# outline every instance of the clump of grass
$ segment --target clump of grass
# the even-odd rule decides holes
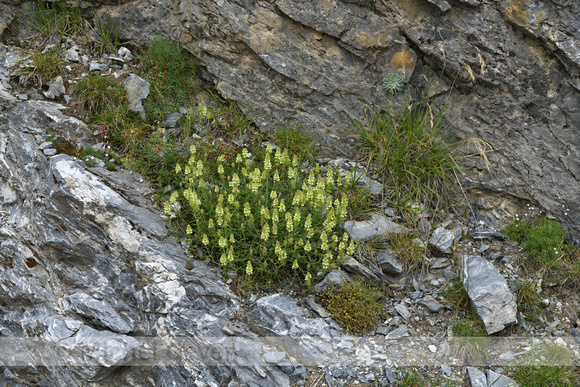
[[[305,132],[302,128],[289,125],[285,125],[275,129],[273,135],[275,143],[285,149],[288,149],[292,154],[296,153],[301,157],[306,159],[313,160],[315,157],[318,150],[318,147],[313,138]]]
[[[180,107],[188,105],[193,99],[193,95],[196,85],[196,64],[192,56],[185,52],[178,43],[163,39],[155,39],[139,56],[147,74],[146,79],[151,85],[151,95],[144,101],[144,106],[147,116],[154,121],[161,121],[170,113],[177,112]]]
[[[449,185],[455,178],[454,174],[458,167],[455,161],[460,155],[460,143],[447,144],[442,140],[445,133],[445,123],[443,112],[431,117],[429,109],[425,110],[417,106],[398,110],[391,109],[387,114],[377,112],[365,121],[351,120],[352,131],[359,137],[362,156],[388,187],[387,198],[390,204],[397,208],[408,209],[417,203],[425,202],[428,208],[436,209],[447,204],[449,195]]]
[[[532,345],[531,351],[520,359],[517,365],[508,367],[507,371],[514,381],[523,386],[535,387],[544,386],[572,387],[580,385],[580,371],[574,363],[575,356],[572,350],[565,347],[550,343],[543,342],[538,345]]]
[[[396,252],[399,260],[406,266],[407,270],[418,265],[423,262],[424,249],[416,243],[417,234],[412,233],[407,234],[400,234],[390,238],[390,243]]]
[[[20,71],[26,78],[28,80],[33,80],[37,85],[41,85],[47,81],[49,81],[60,75],[64,71],[65,63],[57,50],[50,49],[42,53],[36,53],[32,55],[32,66],[23,67]]]
[[[216,98],[216,108],[209,108],[199,103],[197,108],[190,108],[187,114],[180,119],[180,123],[185,131],[185,137],[187,137],[192,133],[199,132],[203,132],[202,134],[216,138],[224,138],[230,140],[237,140],[243,135],[250,134],[250,142],[259,144],[261,141],[261,136],[258,130],[254,126],[254,122],[257,117],[246,116],[235,102],[225,102]]]
[[[444,292],[445,299],[450,303],[457,312],[469,312],[471,309],[470,299],[466,290],[464,287],[461,277],[457,276],[450,280]]]
[[[557,222],[544,217],[534,220],[520,220],[518,216],[516,220],[501,231],[507,234],[510,239],[520,241],[526,253],[523,258],[528,267],[541,273],[546,273],[563,282],[569,281],[578,282],[577,277],[580,272],[580,256],[576,247],[565,244],[565,232]]]
[[[100,113],[108,109],[115,109],[119,106],[124,106],[126,103],[126,93],[124,89],[115,85],[108,77],[96,74],[89,74],[88,76],[81,79],[74,88],[75,95],[78,96],[80,105],[84,110],[91,114]]]
[[[119,19],[115,19],[109,16],[105,16],[95,21],[95,30],[99,47],[101,53],[106,51],[113,54],[121,45],[126,44],[122,42],[122,37],[128,27],[122,28],[121,23]]]
[[[328,287],[321,296],[325,307],[341,326],[351,333],[362,333],[367,332],[375,328],[379,321],[382,311],[382,305],[378,300],[380,297],[380,293],[362,280],[358,279],[341,287],[335,286]]]
[[[515,295],[516,293],[517,305],[518,309],[529,319],[536,320],[538,315],[541,311],[540,302],[540,297],[536,288],[537,286],[537,282],[533,280],[522,280],[516,284],[516,288]]]
[[[346,216],[348,197],[341,193],[342,181],[331,167],[323,177],[317,164],[308,173],[302,169],[302,159],[278,147],[274,153],[271,147],[256,150],[254,156],[245,148],[240,151],[235,148],[225,146],[216,148],[208,146],[201,150],[192,144],[187,163],[177,165],[175,173],[182,176],[184,183],[180,190],[175,190],[165,204],[165,212],[169,216],[178,208],[177,215],[185,224],[187,238],[191,245],[204,248],[209,256],[223,269],[224,274],[231,270],[243,275],[247,282],[268,285],[284,283],[288,280],[309,287],[311,282],[341,264],[346,254],[351,254],[355,246],[346,233],[340,232],[339,228]]]
[[[450,340],[450,345],[455,357],[467,364],[480,365],[487,359],[491,343],[491,339],[488,337],[483,323],[475,313],[472,312],[459,319],[453,324],[452,329],[453,336]]]
[[[48,37],[54,34],[60,37],[73,36],[84,31],[84,20],[81,9],[77,6],[73,7],[68,7],[59,1],[53,2],[37,1],[33,1],[26,15],[25,23],[30,27],[39,33]]]

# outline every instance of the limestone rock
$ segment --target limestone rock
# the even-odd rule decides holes
[[[470,383],[470,387],[488,387],[487,380],[487,379],[484,372],[475,367],[468,366],[467,369],[468,378]]]
[[[42,93],[49,99],[54,99],[59,97],[63,95],[66,91],[64,84],[63,78],[61,76],[57,76],[54,80],[52,80],[45,85],[48,87],[48,90]]]
[[[440,251],[444,253],[451,253],[452,251],[453,244],[461,239],[467,232],[467,228],[461,225],[459,225],[452,230],[448,230],[442,227],[437,228],[429,240],[429,243],[435,247]]]
[[[517,383],[503,375],[499,374],[496,373],[491,370],[487,370],[487,387],[516,387],[520,386]]]
[[[463,264],[463,283],[472,304],[485,325],[488,334],[492,334],[500,331],[509,325],[517,323],[517,309],[515,297],[508,286],[506,280],[492,264],[480,256],[463,256],[462,260]]]
[[[150,91],[150,85],[147,81],[134,74],[132,74],[125,80],[124,87],[127,92],[127,95],[129,110],[139,113],[142,119],[145,119],[145,112],[142,103],[147,97]]]
[[[355,258],[350,257],[347,261],[342,264],[342,268],[351,273],[362,276],[366,279],[372,282],[377,283],[381,283],[381,276],[378,276],[375,272],[359,262]]]
[[[386,216],[379,214],[374,214],[368,221],[346,221],[344,225],[345,230],[346,230],[351,238],[355,240],[358,238],[360,242],[367,242],[377,238],[382,238],[388,241],[392,235],[404,234],[409,232],[409,229],[390,220]]]
[[[396,257],[394,253],[390,250],[380,250],[377,254],[377,262],[378,264],[385,274],[401,274],[403,271],[403,265]]]
[[[327,275],[321,282],[315,285],[315,290],[319,293],[323,293],[328,287],[332,286],[336,286],[341,287],[348,282],[352,281],[348,274],[343,271],[339,268],[331,271]]]

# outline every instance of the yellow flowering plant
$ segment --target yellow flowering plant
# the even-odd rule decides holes
[[[216,264],[222,267],[224,274],[232,270],[251,282],[277,284],[290,280],[308,287],[325,273],[337,267],[354,248],[354,242],[340,229],[346,217],[348,202],[339,174],[330,167],[322,176],[320,165],[306,169],[299,157],[279,148],[273,150],[271,146],[252,152],[245,148],[241,150],[227,150],[228,158],[217,154],[221,149],[200,151],[192,145],[187,164],[176,167],[175,172],[182,175],[183,186],[172,194],[166,208],[178,201],[180,205],[177,216],[184,220],[187,228],[186,237],[193,246],[203,248]]]

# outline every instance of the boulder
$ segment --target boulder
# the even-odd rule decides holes
[[[492,334],[500,331],[510,325],[517,323],[517,309],[515,296],[511,291],[505,279],[499,272],[492,263],[479,256],[466,256],[462,256],[463,272],[463,284],[467,292],[471,302],[475,310],[484,323],[487,333]]]
[[[376,239],[390,240],[391,236],[408,233],[410,230],[404,226],[398,224],[392,221],[382,214],[373,214],[369,220],[361,221],[345,221],[344,228],[352,239],[361,241],[362,242],[367,242]]]

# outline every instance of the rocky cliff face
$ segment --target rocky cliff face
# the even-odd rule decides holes
[[[535,201],[578,229],[580,225],[580,177],[578,124],[580,120],[580,5],[575,1],[554,0],[550,1],[528,0],[497,1],[463,0],[452,4],[444,0],[401,0],[369,2],[365,0],[279,0],[257,1],[227,0],[144,0],[100,7],[96,12],[120,18],[127,27],[126,39],[142,40],[162,36],[180,41],[201,60],[205,74],[223,95],[238,102],[248,114],[261,114],[259,124],[265,130],[273,130],[278,123],[300,123],[315,134],[326,148],[342,151],[348,148],[345,126],[349,117],[363,118],[365,109],[382,109],[391,101],[381,86],[385,73],[398,72],[407,86],[395,102],[417,100],[426,94],[434,111],[446,108],[451,140],[464,140],[475,137],[488,142],[495,150],[487,155],[492,166],[488,172],[479,159],[469,160],[464,185],[474,189],[488,189]]]

